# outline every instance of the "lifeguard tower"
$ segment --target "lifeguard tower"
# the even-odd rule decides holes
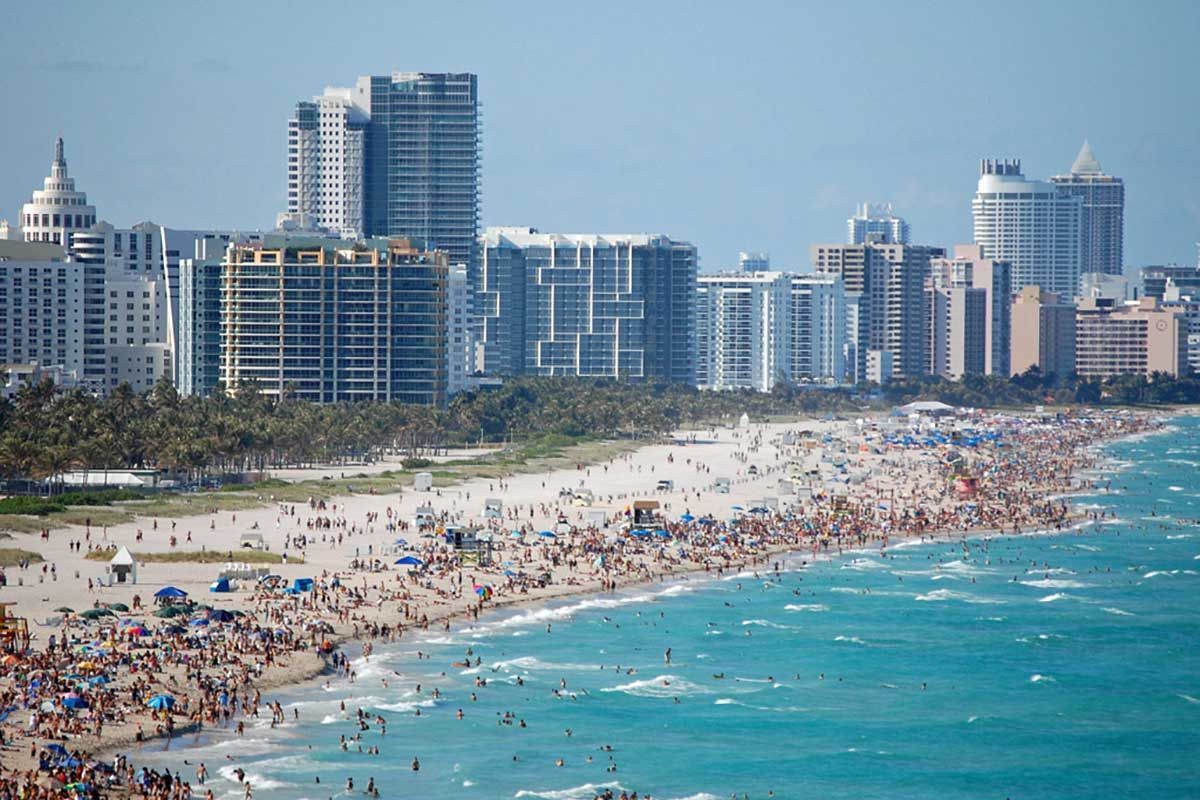
[[[17,604],[9,602],[0,603],[0,652],[18,655],[24,654],[29,648],[30,640],[26,618],[11,615],[7,609]]]

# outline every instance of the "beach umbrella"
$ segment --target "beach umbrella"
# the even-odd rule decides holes
[[[196,627],[200,627],[207,626],[210,622],[206,619],[194,619],[189,622],[190,626]]]
[[[398,538],[400,539],[395,540],[393,544],[400,547],[407,547],[409,544],[407,540],[403,538]]]
[[[77,696],[68,696],[62,700],[62,705],[66,708],[74,710],[77,709],[84,709],[88,708],[88,703],[84,698]]]
[[[410,565],[410,566],[423,564],[422,561],[414,556],[408,555],[398,559],[393,563],[396,565]]]
[[[74,613],[74,609],[64,606],[63,607],[59,607],[54,610],[58,613]]]
[[[551,531],[547,530],[543,530],[538,533],[538,536],[544,538],[556,538],[556,534]]]
[[[184,633],[187,630],[183,627],[178,625],[169,625],[160,629],[160,632],[172,635]]]
[[[166,606],[153,613],[155,617],[164,618],[170,618],[189,613],[189,611],[186,607],[174,605],[175,606]]]
[[[695,520],[695,518],[693,515],[685,513],[686,514],[681,515],[680,520],[684,522],[691,522]]]
[[[97,620],[104,617],[111,616],[115,616],[114,612],[106,608],[95,608],[84,611],[80,615],[81,617],[88,620]]]
[[[123,603],[112,603],[106,604],[106,607],[119,612],[126,613],[130,611],[129,606]]]
[[[88,683],[92,685],[100,685],[109,683],[110,679],[106,675],[101,674],[92,677],[88,679]]]
[[[159,694],[151,698],[146,705],[152,709],[157,710],[172,709],[175,703],[175,698],[169,695]]]
[[[517,576],[518,573],[508,569],[507,569],[503,571],[504,576],[513,577]]]
[[[51,753],[59,756],[66,757],[70,755],[64,746],[55,742],[54,743],[50,743],[44,746],[44,749]]]
[[[154,597],[161,599],[170,598],[183,598],[188,596],[188,592],[173,586],[167,586],[155,593]]]
[[[215,609],[211,611],[210,610],[208,618],[211,620],[219,622],[228,622],[234,620],[234,615],[230,611],[223,609]]]
[[[513,530],[510,535],[513,538],[523,538],[523,533],[518,530]]]
[[[655,536],[662,538],[669,538],[670,534],[666,530],[662,529],[658,529],[653,532]]]
[[[143,626],[139,625],[135,625],[127,629],[129,634],[137,636],[147,636],[151,635],[150,631]]]

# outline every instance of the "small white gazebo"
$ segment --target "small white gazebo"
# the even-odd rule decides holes
[[[108,581],[109,585],[128,583],[137,584],[137,564],[127,547],[122,546],[110,561],[107,567]]]

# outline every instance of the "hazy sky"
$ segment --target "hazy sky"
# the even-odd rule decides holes
[[[970,204],[980,157],[1021,157],[1027,175],[1041,177],[1066,171],[1086,136],[1105,170],[1126,179],[1126,264],[1195,263],[1200,215],[1200,2],[943,2],[769,3],[563,2],[199,3],[69,2],[8,4],[0,30],[0,70],[6,85],[4,124],[0,124],[0,216],[15,220],[22,204],[48,171],[54,136],[65,136],[69,168],[103,217],[120,226],[147,219],[173,226],[269,228],[284,205],[286,121],[295,102],[363,75],[407,71],[470,71],[478,74],[483,116],[483,224],[533,225],[544,231],[663,232],[699,245],[703,271],[733,266],[739,249],[768,250],[776,267],[809,270],[808,246],[844,238],[845,219],[859,201],[892,201],[921,243],[948,245],[971,240]]]

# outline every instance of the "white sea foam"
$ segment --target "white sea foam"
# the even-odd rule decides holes
[[[1039,588],[1062,588],[1066,589],[1071,588],[1088,588],[1092,585],[1083,582],[1066,579],[1040,579],[1042,580],[1024,581],[1019,581],[1023,585]]]
[[[798,630],[795,626],[786,625],[763,619],[741,620],[741,626],[755,626],[786,630]]]
[[[828,611],[828,607],[823,604],[789,604],[785,606],[785,610],[796,612],[821,612]]]
[[[663,698],[690,695],[707,694],[710,690],[704,687],[676,676],[669,675],[659,675],[651,679],[641,680],[601,689],[602,692],[620,692],[633,696],[656,698]]]
[[[705,792],[700,792],[684,797],[670,799],[672,800],[723,800],[719,796]]]
[[[1200,704],[1200,700],[1190,695],[1181,693],[1177,695],[1177,696],[1189,703],[1194,704]]]
[[[1184,488],[1179,486],[1172,485],[1167,487],[1171,491],[1180,492],[1184,491]]]
[[[913,599],[924,602],[937,602],[951,600],[956,600],[972,604],[1003,604],[1007,601],[998,599],[982,597],[963,592],[958,592],[946,589],[938,589],[925,594],[919,594]]]
[[[618,783],[614,781],[600,784],[588,783],[579,786],[556,790],[530,790],[522,789],[515,793],[514,798],[540,798],[544,800],[589,800],[607,789],[612,789],[618,793],[625,789]]]
[[[862,645],[866,645],[867,643],[859,637],[839,635],[835,637],[834,641],[855,644]]]
[[[372,706],[373,709],[401,713],[413,712],[418,708],[431,708],[437,706],[437,701],[432,698],[420,701],[411,701],[407,702],[403,701],[390,704],[381,704]]]
[[[1039,674],[1033,674],[1029,680],[1032,683],[1041,683],[1046,682],[1053,683],[1057,681],[1051,676]]]
[[[1115,607],[1104,607],[1102,610],[1110,614],[1121,616],[1135,616],[1135,614]]]
[[[283,788],[294,785],[287,782],[273,779],[247,770],[244,774],[244,782],[250,784],[255,789],[264,791]],[[240,785],[235,773],[236,765],[227,765],[219,768],[218,773],[229,782]]]
[[[1065,599],[1071,599],[1071,596],[1065,593],[1056,593],[1039,598],[1038,602],[1054,602]]]
[[[600,665],[592,664],[544,662],[535,657],[525,656],[512,659],[499,661],[492,664],[492,668],[508,671],[595,671],[600,669]]]

